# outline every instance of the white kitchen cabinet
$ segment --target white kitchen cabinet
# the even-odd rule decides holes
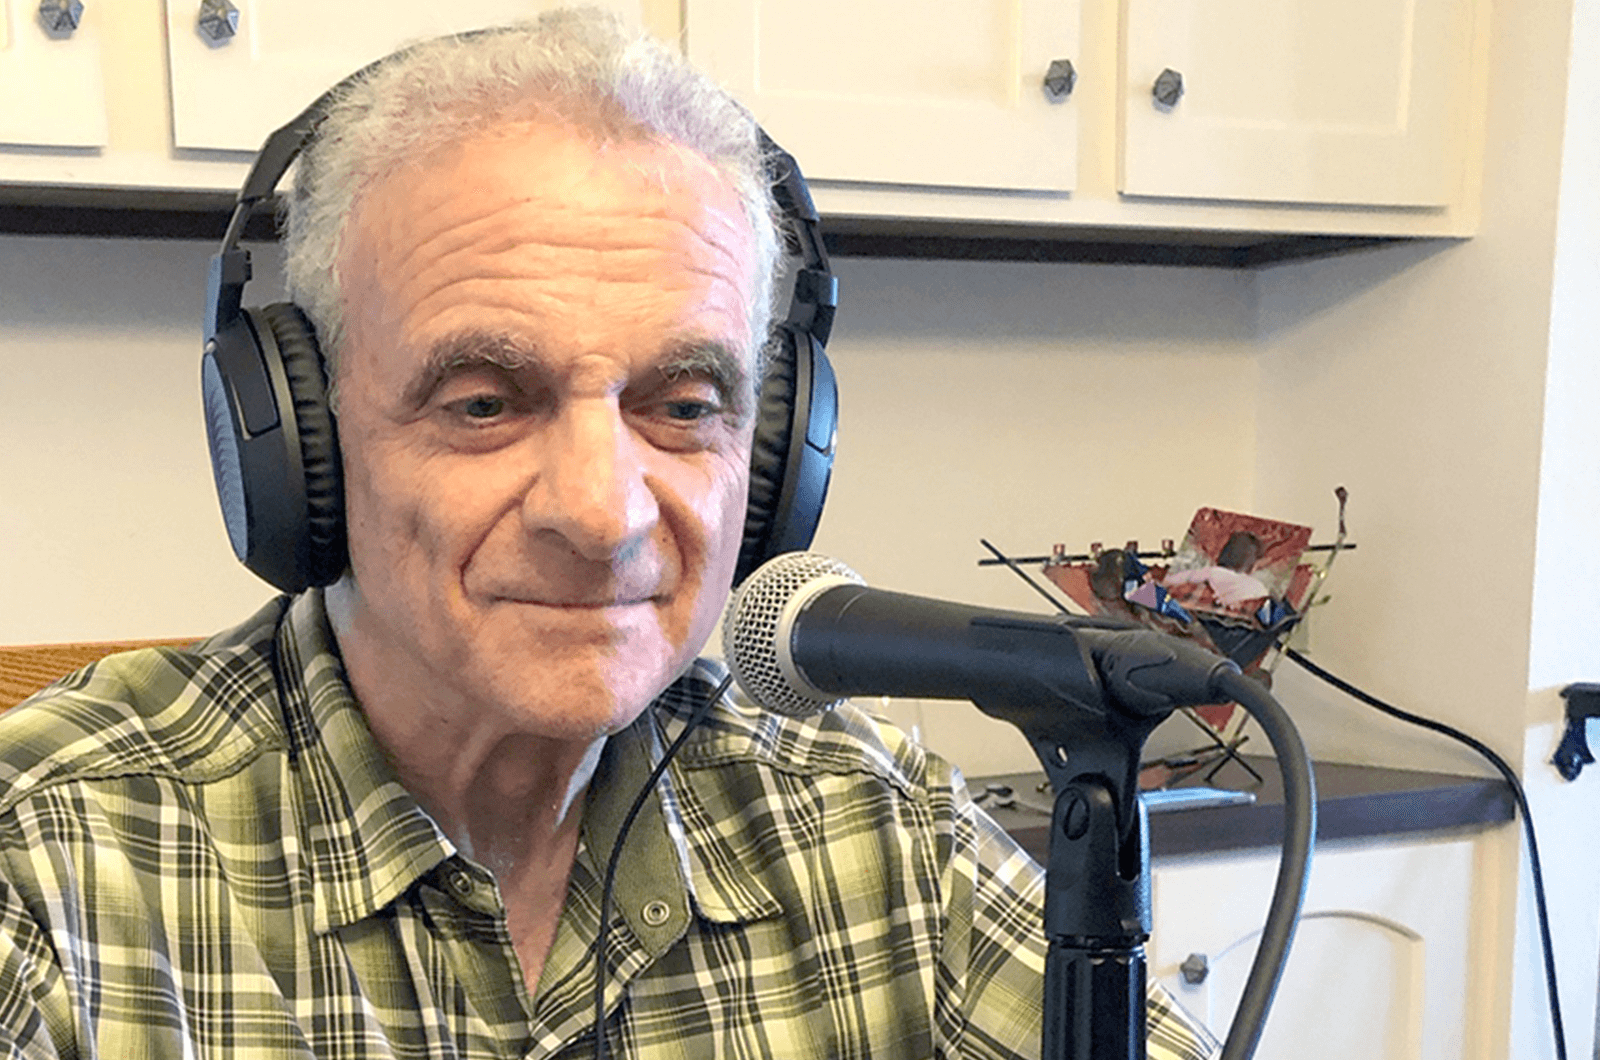
[[[166,11],[174,145],[180,149],[255,151],[269,133],[289,120],[327,88],[364,65],[411,41],[532,16],[556,4],[556,0],[452,0],[447,5],[430,0],[381,4],[328,3],[323,0],[235,0],[241,9],[235,36],[214,43],[198,30],[199,0],[166,0]],[[612,0],[601,4],[640,24],[640,0]]]
[[[1312,0],[978,0],[936,6],[903,0],[682,0],[606,0],[733,88],[811,176],[817,203],[834,230],[1068,239],[1104,243],[1251,245],[1283,236],[1465,236],[1475,227],[1488,0],[1355,0],[1335,6]],[[199,0],[90,0],[79,32],[66,41],[46,39],[34,21],[34,0],[0,0],[5,29],[0,45],[0,141],[27,146],[0,148],[0,202],[142,204],[177,210],[220,209],[267,133],[340,78],[401,42],[538,10],[556,0],[366,0],[314,5],[307,0],[241,0],[237,36],[213,43],[198,31]],[[1184,74],[1185,96],[1166,112],[1151,105],[1150,81],[1167,66]],[[1070,61],[1077,76],[1071,93],[1053,98],[1043,85],[1052,61]]]
[[[237,0],[237,34],[214,43],[199,31],[200,0],[86,0],[80,29],[69,38],[51,40],[36,23],[37,0],[0,0],[0,203],[141,205],[180,209],[206,208],[237,189],[264,137],[343,77],[400,44],[419,38],[535,14],[559,0],[353,0],[347,3],[313,4],[305,0]],[[658,35],[675,39],[681,22],[670,0],[596,0]]]
[[[1321,0],[1129,0],[1125,9],[1125,90],[1120,189],[1127,194],[1345,205],[1441,207],[1451,202],[1465,128],[1472,6],[1457,0],[1344,0],[1334,5]],[[1163,72],[1183,90],[1173,105],[1157,104],[1152,90]]]
[[[1078,62],[1079,6],[1077,0],[989,0],[957,4],[921,5],[895,0],[687,0],[688,57],[699,67],[712,73],[756,113],[766,130],[800,161],[810,179],[1038,191],[1069,191],[1076,173],[1077,109],[1069,93],[1052,99],[1041,86],[1053,60]]]
[[[1468,234],[1475,223],[1477,155],[1485,72],[1487,0],[1357,0],[1336,4],[1315,0],[987,0],[937,6],[901,0],[685,0],[688,55],[730,86],[807,168],[824,214],[1079,227],[1108,231],[1154,228],[1389,235]],[[1047,103],[1041,84],[1051,59],[1071,59],[1080,80],[1069,99]],[[1152,84],[1167,69],[1182,77],[1184,92],[1171,107],[1155,103]]]
[[[86,4],[76,30],[51,34],[39,20],[37,0],[0,0],[0,146],[62,149],[92,149],[104,147],[108,139],[106,100],[101,64],[102,18],[97,3]]]
[[[1475,954],[1473,904],[1474,856],[1484,833],[1439,835],[1323,844],[1316,851],[1299,929],[1257,1053],[1261,1060],[1449,1060],[1463,1056],[1463,1029],[1469,1025],[1468,987]],[[1154,931],[1147,950],[1149,972],[1220,1036],[1226,1033],[1255,952],[1277,868],[1277,851],[1250,852],[1158,859],[1153,871]],[[1179,968],[1191,953],[1203,955],[1208,967],[1203,983],[1187,983]]]

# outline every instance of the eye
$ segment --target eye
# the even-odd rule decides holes
[[[734,427],[725,401],[715,386],[704,381],[683,379],[675,381],[663,391],[641,394],[628,404],[630,418],[635,426],[651,443],[664,450],[678,452],[700,451],[721,441]]]
[[[694,422],[717,414],[721,411],[718,406],[708,402],[692,400],[676,400],[663,403],[663,409],[668,419],[683,422]]]
[[[507,403],[504,398],[492,395],[478,395],[464,400],[460,405],[461,412],[468,418],[478,420],[491,419],[501,415],[506,411]]]

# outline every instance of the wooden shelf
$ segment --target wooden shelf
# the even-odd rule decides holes
[[[13,706],[50,683],[110,654],[146,647],[192,645],[197,638],[49,644],[25,646],[0,647],[0,711]]]

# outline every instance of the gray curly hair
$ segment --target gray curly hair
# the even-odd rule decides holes
[[[758,374],[773,310],[773,289],[783,250],[756,122],[734,99],[669,48],[594,8],[551,12],[535,20],[468,36],[442,38],[411,46],[336,92],[315,138],[298,159],[294,186],[286,208],[286,273],[289,293],[316,328],[332,385],[337,389],[339,356],[344,336],[344,310],[339,265],[346,221],[364,187],[408,160],[507,120],[535,112],[578,127],[603,142],[657,140],[686,148],[708,161],[735,188],[756,236],[758,275],[749,336]]]

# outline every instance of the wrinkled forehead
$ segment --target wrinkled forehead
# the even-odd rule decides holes
[[[376,318],[407,323],[438,318],[441,307],[457,316],[448,322],[458,332],[480,322],[459,317],[472,308],[490,317],[525,308],[531,320],[552,306],[553,318],[574,329],[611,326],[617,322],[571,315],[571,306],[589,298],[595,315],[645,318],[664,307],[686,314],[685,326],[708,328],[741,354],[752,377],[760,355],[755,340],[763,264],[748,215],[732,181],[700,155],[686,148],[649,139],[616,140],[541,121],[498,124],[387,170],[365,184],[347,221],[338,272],[349,325],[358,331]],[[663,327],[678,323],[662,316]]]

